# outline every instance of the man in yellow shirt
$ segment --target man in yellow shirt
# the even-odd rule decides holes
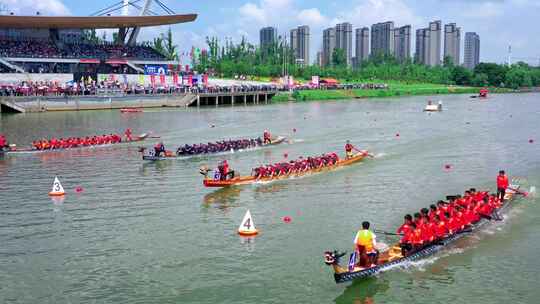
[[[377,265],[378,252],[375,247],[376,245],[376,236],[373,232],[369,230],[370,223],[365,220],[362,224],[362,228],[358,231],[354,240],[355,248],[358,254],[359,258],[359,263],[361,267],[373,267]]]

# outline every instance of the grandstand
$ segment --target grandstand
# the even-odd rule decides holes
[[[176,14],[158,0],[123,0],[86,17],[76,16],[45,16],[38,14],[31,16],[18,16],[11,13],[0,15],[0,73],[40,73],[73,74],[75,82],[79,77],[92,76],[95,80],[98,74],[143,74],[146,66],[165,66],[178,65],[179,61],[171,61],[156,51],[147,43],[138,43],[137,39],[140,28],[191,22],[196,19],[197,14]],[[96,30],[115,29],[114,40],[107,41],[96,36]],[[127,14],[127,6],[139,10],[136,16]],[[152,4],[166,13],[157,14],[152,9]]]

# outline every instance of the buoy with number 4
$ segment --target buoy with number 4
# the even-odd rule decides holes
[[[242,236],[253,236],[258,234],[258,230],[255,227],[251,214],[249,210],[247,210],[241,223],[241,224],[238,229],[238,233]]]
[[[61,184],[58,178],[59,177],[55,177],[51,192],[49,192],[49,196],[61,196],[65,195],[65,193],[64,189]]]

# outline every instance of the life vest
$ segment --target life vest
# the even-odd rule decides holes
[[[508,177],[505,175],[498,175],[497,178],[497,188],[502,189],[506,189],[508,186]]]
[[[374,235],[371,231],[363,229],[358,231],[356,238],[356,245],[364,247],[366,252],[370,252],[374,250],[373,245]]]

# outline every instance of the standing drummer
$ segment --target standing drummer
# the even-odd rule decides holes
[[[500,201],[503,202],[506,191],[509,185],[508,177],[505,175],[505,171],[500,169],[499,174],[497,177],[497,195]]]
[[[350,140],[347,140],[345,146],[346,158],[352,158],[354,155],[353,150],[358,152],[362,152],[350,143]]]

